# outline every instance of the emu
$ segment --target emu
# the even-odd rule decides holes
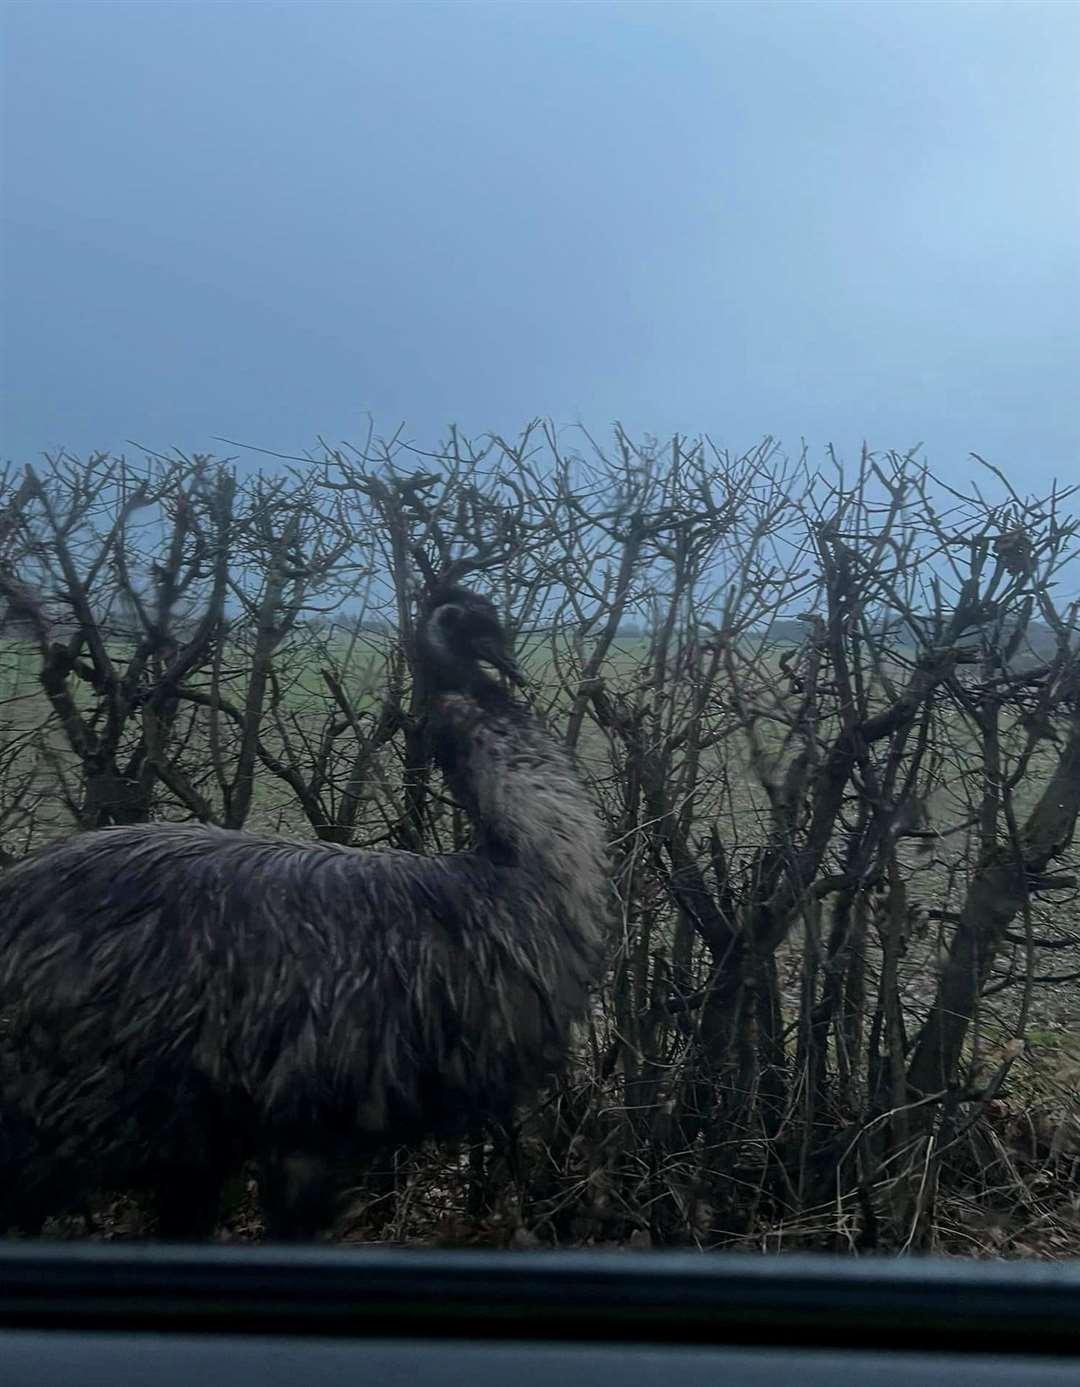
[[[148,1192],[156,1203],[161,1238],[209,1236],[215,1226],[223,1185],[247,1160],[255,1163],[267,1236],[283,1239],[312,1238],[331,1223],[346,1166],[379,1148],[452,1133],[485,1116],[503,1117],[558,1070],[602,965],[607,913],[606,854],[602,830],[565,749],[484,664],[521,686],[511,643],[486,597],[456,587],[431,598],[418,634],[417,675],[425,694],[435,759],[473,831],[470,849],[431,857],[393,849],[373,851],[189,824],[145,824],[84,832],[29,856],[0,878],[0,1167],[0,1226],[37,1232],[47,1216],[80,1207],[100,1188]]]

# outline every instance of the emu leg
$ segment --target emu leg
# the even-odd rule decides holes
[[[500,1189],[508,1183],[520,1187],[522,1183],[521,1152],[518,1127],[514,1119],[515,1115],[512,1108],[503,1107],[488,1114],[485,1121],[485,1134],[490,1141],[490,1152],[487,1163],[486,1178],[487,1197],[492,1206],[498,1201]]]
[[[24,1130],[18,1127],[18,1115],[9,1110],[0,1115],[0,1138],[5,1138],[0,1156],[0,1235],[40,1236],[47,1219],[82,1210],[89,1196],[90,1187],[85,1170],[56,1156],[54,1143],[38,1139],[28,1126]]]
[[[157,1215],[157,1237],[167,1241],[202,1241],[211,1238],[222,1218],[225,1189],[242,1165],[240,1154],[231,1143],[219,1137],[218,1144],[191,1145],[156,1163],[152,1171],[151,1190]]]
[[[167,1244],[182,1241],[205,1241],[214,1235],[222,1205],[222,1176],[220,1172],[177,1168],[155,1184],[154,1204],[158,1217],[158,1237]]]
[[[46,1201],[31,1198],[26,1200],[15,1198],[10,1201],[10,1205],[6,1204],[3,1212],[0,1216],[0,1236],[9,1236],[17,1234],[27,1237],[40,1237],[46,1220],[65,1210],[50,1206]]]
[[[519,1130],[514,1124],[508,1123],[493,1128],[492,1137],[492,1158],[491,1165],[500,1167],[499,1173],[511,1184],[520,1188],[523,1183],[523,1173],[522,1154]]]
[[[336,1212],[338,1188],[331,1162],[324,1155],[303,1151],[288,1151],[261,1158],[258,1165],[259,1196],[267,1239],[273,1241],[311,1241],[331,1229]]]
[[[6,1187],[6,1195],[0,1215],[0,1235],[9,1235],[16,1232],[26,1237],[40,1237],[46,1222],[51,1218],[60,1218],[70,1214],[76,1214],[86,1218],[89,1229],[87,1192],[73,1181],[70,1185],[61,1177],[43,1182],[11,1176],[5,1170],[0,1176]]]
[[[164,1241],[204,1241],[212,1236],[219,1222],[225,1173],[217,1169],[202,1167],[174,1167],[158,1176],[155,1184],[153,1201],[157,1215],[157,1238]]]

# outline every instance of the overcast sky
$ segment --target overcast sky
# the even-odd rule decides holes
[[[569,3],[201,3],[26,0],[3,10],[3,456],[22,462],[49,448],[124,450],[127,441],[225,453],[215,435],[287,451],[365,435],[367,413],[388,434],[403,420],[416,440],[432,444],[452,420],[469,433],[514,429],[536,414],[601,430],[618,418],[634,430],[704,432],[736,450],[771,432],[789,446],[907,448],[922,440],[934,466],[957,478],[975,449],[1030,483],[1080,474],[1080,11],[1076,4]]]

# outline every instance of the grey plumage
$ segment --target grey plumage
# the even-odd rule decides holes
[[[190,825],[137,825],[82,834],[37,853],[0,878],[0,1144],[0,1220],[24,1228],[104,1187],[155,1190],[164,1236],[206,1232],[223,1181],[247,1157],[260,1161],[260,1197],[273,1235],[310,1236],[330,1218],[337,1166],[373,1147],[453,1131],[478,1115],[506,1112],[557,1068],[600,966],[607,908],[603,834],[566,753],[539,722],[479,667],[482,660],[515,675],[511,653],[490,602],[457,589],[435,601],[422,629],[417,667],[429,693],[436,759],[473,825],[476,846],[463,853],[427,857],[399,851],[372,852]]]

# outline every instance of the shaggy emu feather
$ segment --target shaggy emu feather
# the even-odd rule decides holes
[[[606,911],[605,855],[601,829],[562,746],[479,665],[483,661],[518,679],[507,639],[488,600],[456,588],[432,603],[419,640],[419,672],[429,694],[436,760],[473,826],[474,848],[444,857],[369,851],[189,825],[145,825],[88,832],[35,853],[0,879],[0,1016],[7,1018],[0,1053],[0,1221],[30,1230],[49,1214],[81,1205],[96,1188],[142,1189],[157,1198],[160,1236],[200,1236],[212,1229],[223,1183],[249,1157],[260,1163],[260,1201],[272,1237],[311,1237],[331,1220],[343,1165],[375,1147],[451,1132],[481,1114],[505,1114],[558,1067],[601,963]]]

